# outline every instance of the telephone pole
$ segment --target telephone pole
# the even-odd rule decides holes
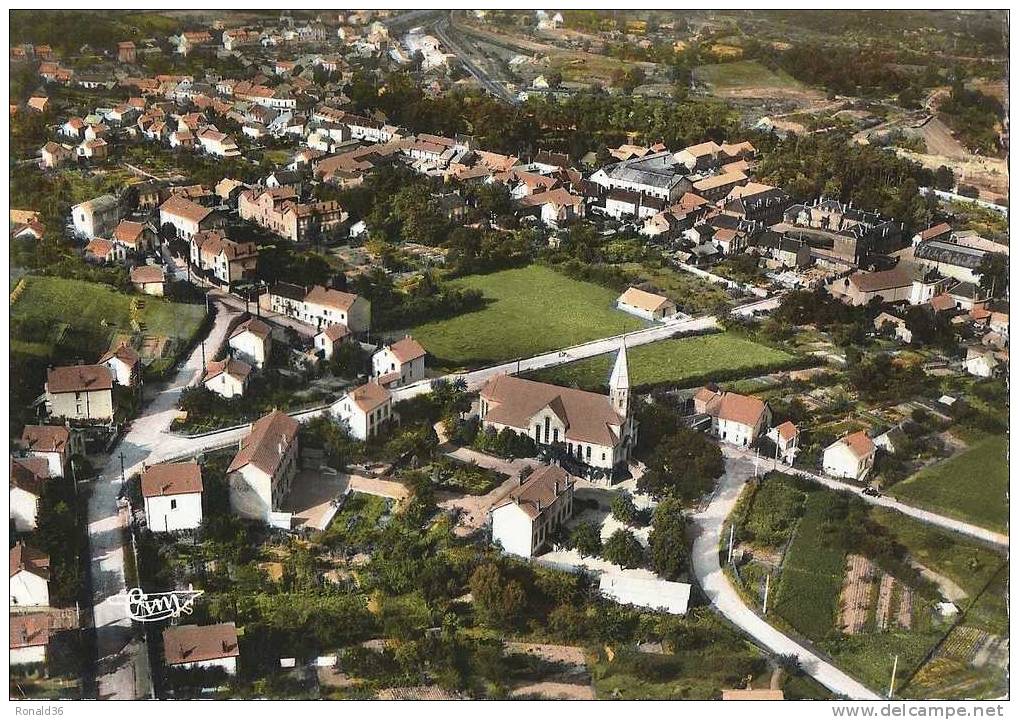
[[[733,549],[734,541],[734,525],[730,525],[730,536],[729,540],[728,553],[727,564],[732,564]]]
[[[126,480],[125,472],[124,453],[120,451],[119,456],[121,467],[121,473],[122,483],[127,481]]]
[[[897,654],[894,659],[892,671],[890,684],[887,696],[888,699],[891,699],[894,693],[894,689],[896,676],[898,656]]]
[[[770,572],[766,577],[766,584],[764,593],[763,604],[763,615],[767,616],[769,594],[770,588]]]

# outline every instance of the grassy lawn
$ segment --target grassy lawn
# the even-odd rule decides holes
[[[105,285],[62,278],[32,276],[26,278],[27,288],[11,309],[12,322],[22,324],[11,332],[17,347],[40,355],[45,347],[51,351],[62,345],[94,354],[104,353],[114,332],[132,333],[131,302],[136,297],[144,298],[144,308],[139,314],[147,334],[187,340],[200,325],[205,314],[205,306],[180,304],[149,296],[131,296]]]
[[[717,334],[669,339],[628,350],[630,380],[635,387],[669,383],[701,382],[714,375],[731,377],[735,375],[769,371],[778,365],[790,363],[796,359],[793,355],[759,344],[733,333]],[[606,354],[534,373],[531,377],[561,385],[595,389],[606,386],[615,354]]]
[[[456,286],[480,289],[488,301],[487,306],[481,310],[449,319],[422,324],[412,329],[412,334],[436,359],[438,365],[444,368],[476,367],[520,357],[526,357],[559,348],[642,328],[646,323],[613,308],[617,293],[597,285],[571,279],[545,267],[531,266],[486,275],[472,276],[455,281]]]
[[[800,90],[802,85],[785,72],[774,72],[755,61],[739,61],[734,62],[699,66],[692,71],[696,81],[709,83],[714,91],[730,91],[746,89],[777,89]]]
[[[1009,510],[1006,498],[1008,488],[1007,437],[988,437],[948,460],[925,469],[889,489],[889,493],[902,501],[969,522],[1004,532],[1007,528]]]

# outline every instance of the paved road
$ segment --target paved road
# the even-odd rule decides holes
[[[679,333],[686,333],[717,328],[717,320],[713,315],[683,321],[654,326],[616,336],[597,340],[523,359],[508,362],[474,371],[446,376],[450,380],[461,378],[467,381],[469,390],[477,390],[488,380],[498,375],[522,372],[548,368],[618,350],[624,341],[628,348],[663,340]],[[431,380],[426,380],[396,389],[393,393],[395,403],[430,391]]]
[[[719,558],[719,547],[723,525],[736,502],[745,483],[754,473],[753,461],[724,447],[726,471],[715,494],[706,508],[692,518],[697,532],[692,551],[692,568],[697,581],[712,604],[728,619],[774,653],[797,656],[803,671],[834,692],[855,700],[879,700],[880,696],[773,627],[747,607],[722,570]]]
[[[306,338],[314,338],[318,331],[314,326],[281,314],[263,309],[258,309],[256,302],[248,302],[232,294],[223,293],[220,297],[223,304],[240,313],[249,312],[254,315],[273,325],[291,329]]]
[[[1007,535],[925,510],[903,503],[888,496],[875,497],[861,494],[859,486],[769,460],[762,458],[762,469],[776,469],[782,472],[802,476],[836,491],[846,491],[854,493],[867,503],[895,510],[925,523],[943,528],[1006,549],[1009,545],[1009,539]],[[743,449],[732,451],[746,458],[752,457],[753,453]]]
[[[140,470],[143,462],[152,462],[152,451],[162,447],[175,414],[181,390],[198,381],[202,368],[202,349],[199,345],[171,381],[154,395],[113,450],[98,479],[93,483],[88,504],[88,514],[91,561],[90,573],[93,590],[93,612],[99,658],[98,695],[100,699],[133,699],[149,696],[150,687],[144,641],[132,641],[131,625],[121,595],[126,588],[124,560],[128,547],[126,543],[127,515],[118,511],[117,500],[122,484],[121,471],[122,455],[126,478]],[[237,314],[221,306],[205,344],[209,359],[225,340],[227,327]]]

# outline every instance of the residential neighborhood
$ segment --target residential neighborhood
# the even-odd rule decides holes
[[[937,700],[983,710],[1009,696],[1009,385],[1008,13],[998,10],[218,9],[12,10],[10,20],[10,699],[20,703],[83,700],[504,700],[813,701],[812,708],[871,700],[921,709]]]

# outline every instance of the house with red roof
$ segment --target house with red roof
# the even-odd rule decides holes
[[[841,438],[830,445],[824,450],[822,466],[825,473],[834,477],[843,478],[862,481],[873,467],[876,451],[876,446],[870,437],[863,431],[857,431]]]
[[[152,464],[141,474],[141,487],[148,527],[151,532],[171,532],[197,529],[202,521],[202,498],[203,486],[200,466],[194,462]]]

